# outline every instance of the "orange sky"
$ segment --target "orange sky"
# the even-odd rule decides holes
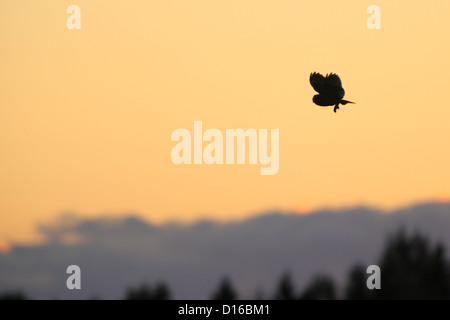
[[[370,1],[324,1],[308,3],[297,1],[213,1],[209,0],[185,1],[20,1],[2,0],[0,4],[0,201],[0,240],[33,240],[36,223],[49,222],[66,210],[83,216],[114,215],[135,212],[155,223],[171,220],[190,221],[203,217],[221,220],[237,219],[271,209],[314,208],[325,206],[345,206],[364,203],[388,208],[426,199],[449,196],[450,190],[450,105],[447,98],[450,69],[450,40],[446,34],[450,29],[450,2]],[[260,165],[174,165],[171,160],[171,133],[179,127],[193,131],[193,120],[202,120],[204,128],[280,129],[280,161],[278,175],[260,176]],[[344,106],[335,114],[332,109],[314,106],[311,100],[314,92],[308,81],[311,71],[339,73],[348,98],[357,104]],[[81,30],[68,30],[66,7],[75,3],[81,7]],[[366,8],[372,4],[381,7],[381,30],[368,30]]]

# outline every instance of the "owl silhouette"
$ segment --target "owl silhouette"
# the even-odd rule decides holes
[[[319,93],[319,94],[313,96],[313,101],[316,105],[323,106],[334,106],[334,113],[339,109],[339,104],[345,105],[348,103],[355,103],[347,100],[343,100],[345,93],[340,79],[338,75],[334,73],[327,74],[325,77],[319,73],[314,72],[310,74],[310,82],[315,91]]]

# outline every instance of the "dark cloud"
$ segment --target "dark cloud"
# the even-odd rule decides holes
[[[42,299],[61,298],[77,299],[98,296],[105,298],[122,298],[126,288],[146,282],[152,284],[163,279],[169,286],[175,299],[201,299],[210,297],[222,275],[229,276],[242,298],[252,298],[256,289],[269,293],[273,291],[277,281],[284,271],[290,271],[298,287],[302,288],[317,273],[328,273],[341,283],[350,267],[355,263],[375,264],[387,234],[402,226],[410,230],[418,230],[435,240],[442,241],[450,250],[450,203],[426,203],[388,213],[366,208],[356,208],[337,210],[322,210],[309,215],[276,212],[264,214],[241,222],[223,223],[204,221],[189,225],[170,224],[155,226],[135,216],[118,219],[107,218],[95,219],[82,219],[73,214],[64,214],[56,223],[37,227],[47,240],[42,246],[14,246],[8,254],[0,254],[0,290],[22,289],[32,298]],[[66,289],[66,267],[72,264],[80,266],[82,274],[82,289],[78,291]]]

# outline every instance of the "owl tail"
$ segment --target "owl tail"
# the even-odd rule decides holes
[[[340,104],[345,105],[348,103],[350,103],[354,104],[354,102],[349,101],[345,100],[342,100],[341,99]]]

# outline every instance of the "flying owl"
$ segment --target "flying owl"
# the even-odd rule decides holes
[[[316,91],[320,94],[313,96],[313,101],[316,105],[323,106],[334,106],[334,113],[339,109],[339,104],[344,105],[348,103],[354,103],[354,102],[343,100],[345,93],[340,79],[338,75],[334,73],[327,74],[325,77],[318,73],[314,72],[310,74],[310,82],[315,91]]]

